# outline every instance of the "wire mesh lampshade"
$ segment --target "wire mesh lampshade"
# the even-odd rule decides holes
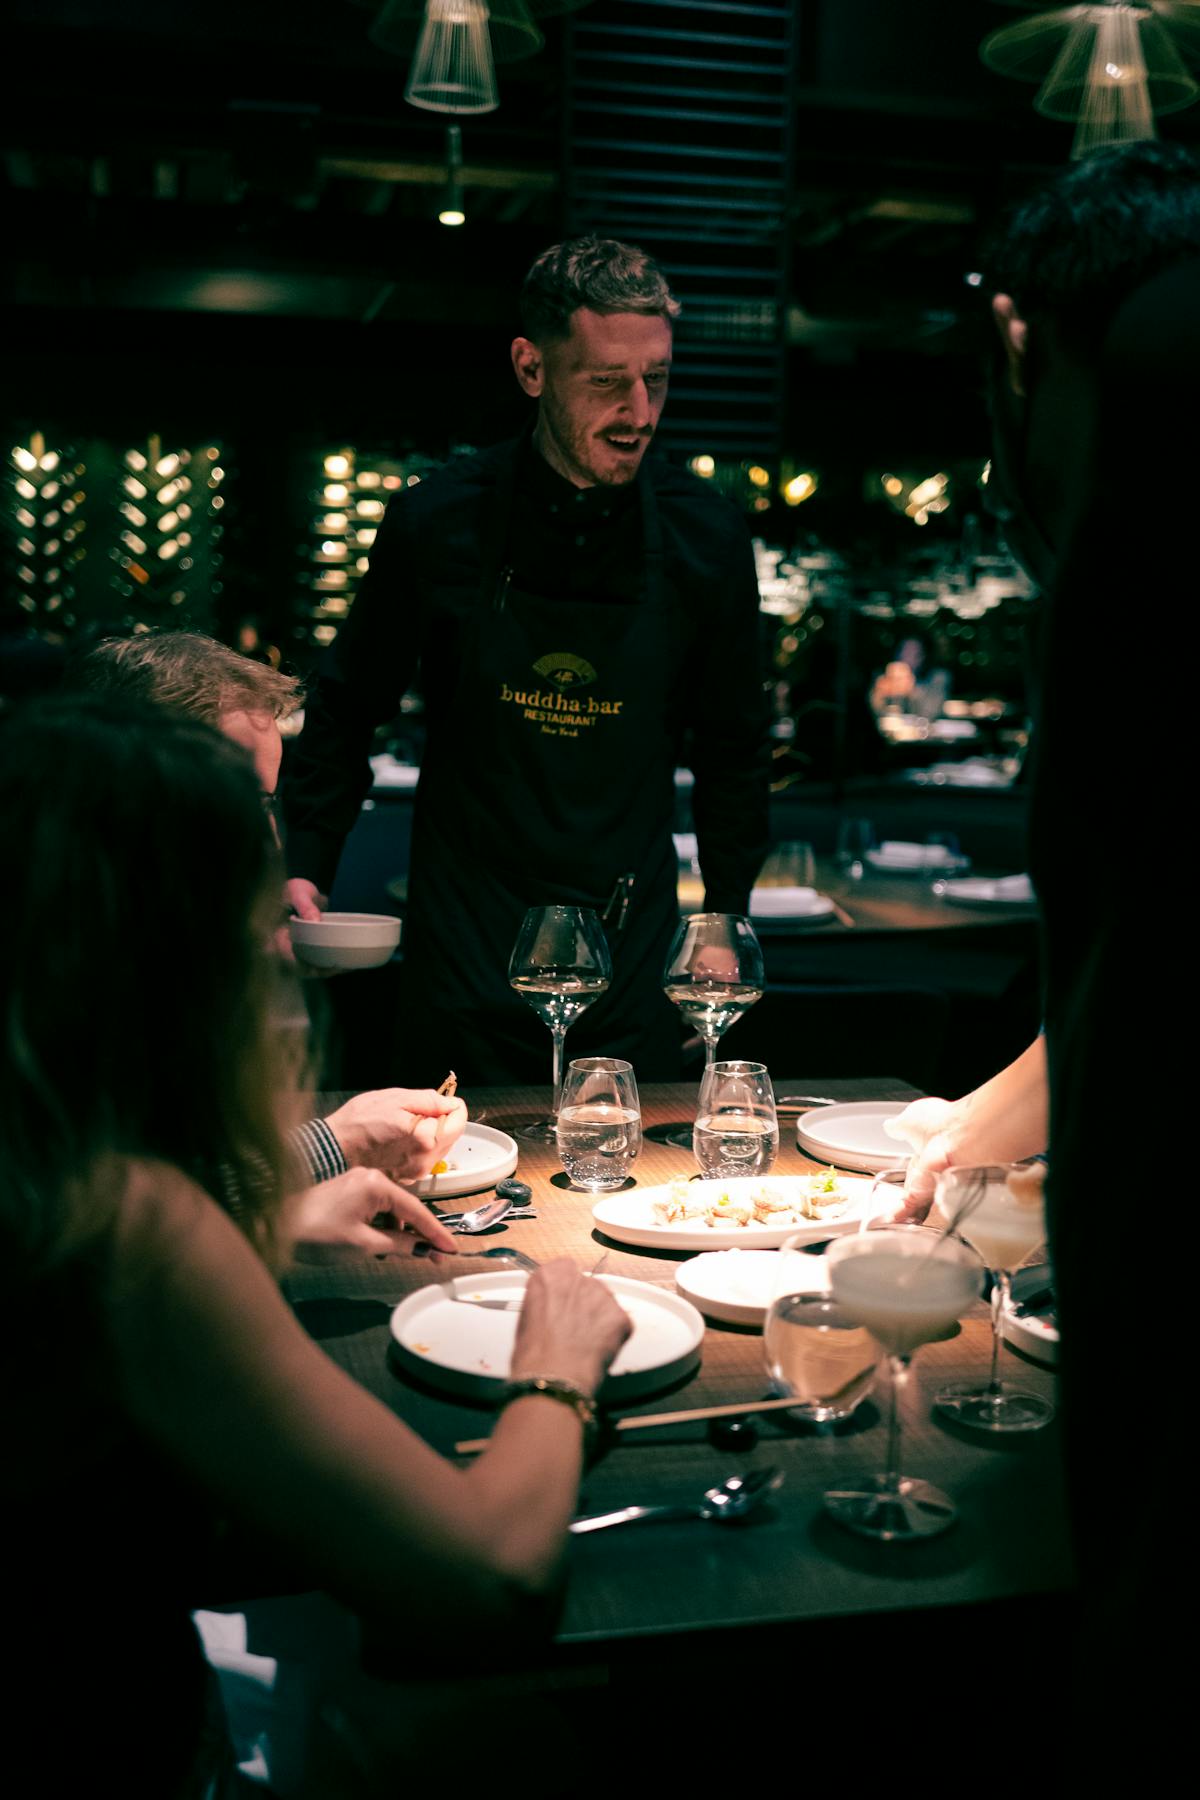
[[[482,0],[427,0],[425,16],[404,95],[410,104],[427,110],[472,115],[493,110],[500,104],[488,28],[488,9]]]
[[[1089,0],[1085,3],[1058,9],[993,32],[980,47],[984,62],[1001,74],[1040,82],[1034,108],[1049,118],[1079,121],[1071,155],[1078,158],[1102,146],[1155,136],[1154,114],[1187,106],[1200,94],[1200,88],[1177,49],[1162,6],[1146,0]],[[1200,0],[1170,0],[1171,8],[1185,14],[1185,26],[1200,22]]]
[[[544,46],[544,36],[531,15],[528,0],[491,0],[486,7],[493,59],[497,62],[509,62],[533,55]],[[391,54],[406,56],[412,54],[423,29],[427,10],[425,0],[387,0],[369,28],[368,35],[377,46]]]

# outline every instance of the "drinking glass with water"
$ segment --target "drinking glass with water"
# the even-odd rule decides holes
[[[571,1061],[563,1087],[556,1128],[557,1150],[574,1187],[596,1192],[620,1188],[628,1178],[642,1141],[640,1105],[634,1073],[628,1060],[592,1056]]]
[[[694,1155],[706,1177],[756,1176],[768,1173],[778,1153],[779,1135],[774,1093],[764,1064],[740,1060],[713,1061],[705,1070],[701,1082],[697,1117],[693,1134]]]

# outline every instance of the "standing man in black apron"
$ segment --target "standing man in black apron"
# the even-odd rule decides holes
[[[398,1035],[409,1074],[453,1066],[465,1081],[547,1080],[550,1034],[507,983],[507,964],[526,907],[557,902],[593,908],[606,917],[615,970],[610,991],[572,1028],[567,1054],[625,1054],[644,1080],[679,1075],[680,1022],[661,990],[662,963],[677,919],[673,773],[690,729],[695,824],[709,910],[743,912],[767,846],[768,745],[755,566],[744,522],[705,482],[646,455],[666,398],[676,303],[659,268],[637,248],[588,237],[556,246],[537,259],[522,290],[522,333],[511,346],[516,380],[539,405],[531,435],[453,464],[391,500],[352,613],[312,692],[285,795],[291,902],[301,916],[314,918],[368,787],[371,734],[393,715],[419,664],[428,732],[415,813],[404,947],[405,1001]]]

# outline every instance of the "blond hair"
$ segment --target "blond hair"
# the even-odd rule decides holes
[[[277,720],[291,716],[303,702],[301,681],[243,656],[216,640],[198,633],[172,631],[103,640],[83,656],[72,671],[70,685],[94,692],[137,699],[176,709],[215,725],[229,712],[264,713]]]

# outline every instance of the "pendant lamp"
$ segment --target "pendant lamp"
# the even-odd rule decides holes
[[[487,12],[493,59],[498,63],[515,61],[533,55],[544,46],[544,36],[531,15],[528,0],[489,0]],[[390,54],[408,56],[412,54],[421,34],[427,11],[425,0],[387,0],[369,28],[368,35],[377,46]]]
[[[488,9],[483,0],[427,0],[425,15],[404,96],[410,104],[426,110],[473,115],[493,110],[500,104],[488,28]]]
[[[1033,105],[1049,118],[1078,121],[1071,155],[1077,159],[1101,147],[1156,136],[1155,114],[1184,107],[1200,96],[1200,84],[1186,66],[1184,56],[1200,57],[1200,0],[1087,0],[1080,4],[1052,10],[993,32],[980,47],[983,61],[999,73],[1041,83]]]

